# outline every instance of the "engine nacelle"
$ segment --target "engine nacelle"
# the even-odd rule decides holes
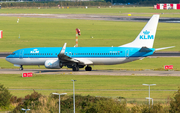
[[[62,65],[59,60],[46,60],[44,65],[45,65],[46,68],[51,69],[58,69],[62,68]]]

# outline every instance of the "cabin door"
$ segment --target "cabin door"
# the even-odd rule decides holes
[[[24,50],[20,50],[19,57],[19,58],[23,58],[23,56]]]
[[[125,57],[128,58],[129,56],[129,49],[126,49],[125,53]]]

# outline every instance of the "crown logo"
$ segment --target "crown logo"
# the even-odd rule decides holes
[[[143,32],[145,34],[143,35],[147,35],[151,32],[149,31],[147,31],[147,30]]]

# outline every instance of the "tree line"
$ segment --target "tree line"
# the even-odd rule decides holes
[[[108,6],[112,4],[109,2],[104,2],[106,1],[100,2],[92,1],[80,2],[82,1],[76,2],[67,1],[63,1],[61,2],[19,2],[3,3],[0,5],[3,7],[51,7],[66,6]]]
[[[180,111],[180,88],[178,91],[174,93],[173,98],[170,98],[170,101],[165,105],[159,104],[161,103],[154,104],[149,106],[148,104],[143,104],[131,103],[134,105],[131,107],[127,106],[127,102],[126,99],[121,97],[113,99],[113,98],[98,97],[87,95],[89,96],[86,96],[76,95],[76,102],[75,100],[76,108],[76,112],[79,113],[131,113],[179,113]],[[59,104],[59,96],[51,94],[49,96],[45,96],[35,91],[31,94],[26,95],[23,99],[22,97],[18,98],[10,94],[9,90],[4,85],[0,84],[0,111],[12,111],[9,113],[23,113],[25,112],[21,110],[22,108],[26,109],[30,109],[29,113],[56,113],[58,112]],[[61,96],[61,111],[65,113],[72,113],[73,111],[73,95],[68,96],[66,94],[65,96]]]
[[[46,1],[46,2],[42,0],[41,2],[35,2],[31,1],[27,2],[28,1],[20,2],[15,2],[19,0],[13,0],[15,1],[3,2],[2,1],[1,6],[4,7],[54,7],[59,5],[60,6],[102,6],[119,5],[154,5],[158,3],[179,3],[180,1],[178,0],[105,0],[89,1],[52,1],[54,0]],[[0,0],[3,1],[7,1],[5,0]],[[115,3],[119,3],[120,4],[115,4]]]

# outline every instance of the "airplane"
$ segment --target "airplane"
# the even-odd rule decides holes
[[[175,46],[173,46],[154,49],[153,45],[155,38],[156,31],[159,19],[159,15],[155,14],[151,18],[136,38],[135,40],[129,43],[116,47],[66,47],[67,43],[64,44],[63,47],[44,47],[26,48],[20,49],[13,52],[13,53],[6,57],[6,60],[11,63],[15,66],[20,66],[19,70],[23,70],[23,65],[44,65],[46,68],[51,69],[59,69],[63,67],[63,66],[67,66],[68,68],[72,68],[73,71],[79,71],[79,68],[85,68],[86,71],[91,71],[92,69],[91,65],[109,65],[120,64],[138,60],[151,55],[156,51],[171,48]]]

